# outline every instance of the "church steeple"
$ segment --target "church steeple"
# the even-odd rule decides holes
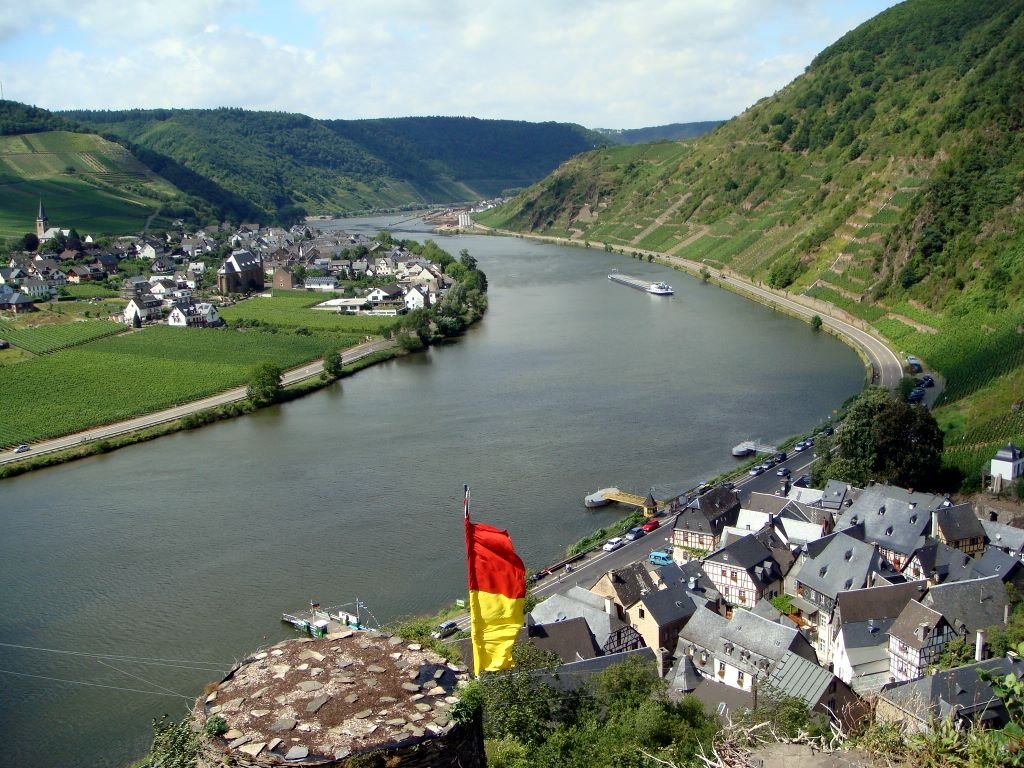
[[[48,220],[46,212],[40,196],[39,203],[39,207],[36,222],[36,233],[38,238],[42,239],[43,236],[48,228]]]

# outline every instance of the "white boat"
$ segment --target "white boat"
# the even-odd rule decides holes
[[[752,440],[748,440],[740,443],[733,447],[732,454],[735,457],[744,457],[756,452],[756,442]]]
[[[609,492],[617,490],[616,488],[604,488],[585,496],[584,501],[586,508],[595,508],[607,505],[611,501],[605,497],[606,492]]]
[[[674,290],[671,286],[664,282],[659,281],[650,284],[646,290],[649,293],[655,295],[674,295]]]

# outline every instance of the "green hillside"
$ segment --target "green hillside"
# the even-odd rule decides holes
[[[92,234],[136,232],[141,230],[149,217],[167,201],[181,195],[174,187],[151,172],[124,148],[94,135],[61,131],[49,131],[22,135],[0,135],[0,236],[18,236],[33,230],[40,197],[44,200],[52,225],[76,228]]]
[[[1019,213],[1024,199],[1024,98],[1024,0],[981,0],[957,4],[942,0],[910,0],[873,18],[822,52],[800,78],[708,135],[691,141],[601,149],[569,160],[546,179],[481,219],[489,225],[670,254],[741,273],[776,287],[826,300],[873,325],[903,351],[917,353],[949,378],[940,418],[947,425],[947,460],[971,477],[1001,441],[1024,438],[1024,245]]]
[[[576,125],[454,118],[412,118],[353,121],[321,121],[299,114],[252,112],[239,109],[187,110],[72,111],[62,115],[138,149],[154,152],[250,202],[269,215],[298,206],[310,214],[328,214],[427,203],[457,202],[491,196],[511,187],[520,188],[538,180],[570,156],[596,146],[598,138]],[[175,179],[175,183],[190,192],[189,186]]]
[[[596,129],[597,132],[611,143],[618,144],[637,144],[668,140],[682,140],[694,138],[706,134],[723,124],[723,120],[686,123],[678,123],[635,129]]]

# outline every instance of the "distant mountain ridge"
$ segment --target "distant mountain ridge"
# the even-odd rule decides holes
[[[636,129],[593,129],[599,134],[618,144],[637,144],[650,143],[658,141],[675,141],[695,138],[710,132],[724,123],[724,120],[683,123],[676,123]]]
[[[434,117],[367,120],[317,120],[306,115],[221,108],[210,110],[67,111],[58,115],[107,136],[159,154],[255,204],[268,215],[294,205],[315,214],[330,214],[414,204],[458,202],[491,197],[537,181],[571,156],[596,146],[601,137],[575,124]]]
[[[973,478],[1000,442],[1024,440],[1024,171],[1024,0],[906,0],[863,24],[820,53],[795,82],[706,135],[686,142],[603,148],[570,159],[549,177],[480,219],[487,225],[565,237],[614,249],[624,246],[675,255],[829,302],[872,325],[899,349],[916,353],[947,376],[947,460]]]

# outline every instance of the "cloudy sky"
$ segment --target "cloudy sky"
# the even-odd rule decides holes
[[[226,106],[297,112],[319,117],[348,119],[416,115],[459,115],[491,118],[576,122],[589,127],[628,128],[731,117],[798,76],[818,51],[892,4],[894,0],[447,0],[33,0],[0,3],[0,79],[5,97],[51,109]]]

